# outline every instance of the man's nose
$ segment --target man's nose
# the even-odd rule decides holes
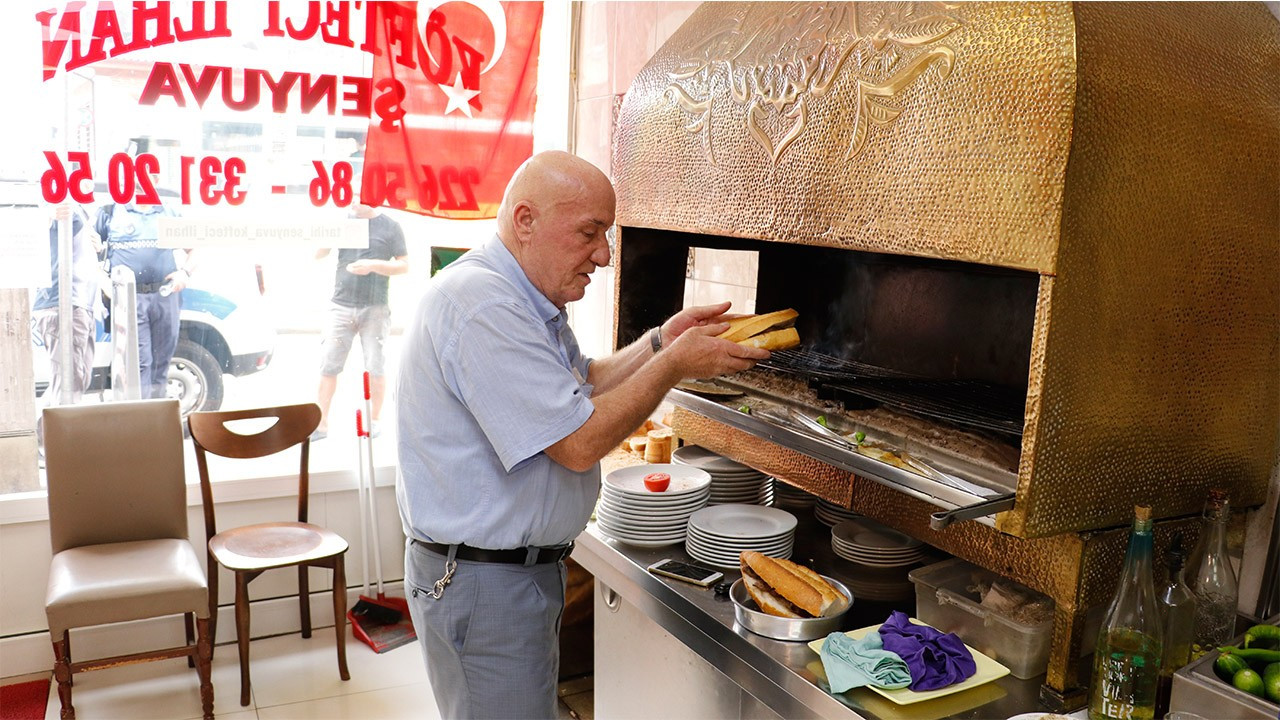
[[[591,261],[598,267],[604,267],[609,264],[611,253],[607,243],[602,243],[590,256]]]

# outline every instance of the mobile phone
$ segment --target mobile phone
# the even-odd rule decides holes
[[[648,570],[655,574],[683,581],[703,587],[708,587],[722,579],[724,575],[720,572],[669,559],[664,559],[648,566]]]

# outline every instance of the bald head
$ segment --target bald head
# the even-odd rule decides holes
[[[533,156],[518,168],[508,185],[498,212],[499,235],[508,245],[516,240],[516,214],[521,205],[531,206],[538,213],[555,212],[557,206],[580,204],[599,195],[607,194],[612,205],[613,191],[608,178],[590,162],[569,153],[560,151],[546,151]]]
[[[615,196],[608,178],[591,163],[565,152],[549,151],[533,156],[518,169],[511,179],[498,212],[498,236],[519,263],[532,283],[559,307],[581,298],[593,270],[609,262],[609,250],[605,234],[614,221]]]

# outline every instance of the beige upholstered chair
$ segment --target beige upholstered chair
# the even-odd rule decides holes
[[[185,657],[197,667],[204,718],[213,718],[213,691],[210,677],[211,637],[206,579],[188,535],[182,427],[177,400],[152,400],[51,408],[44,411],[50,533],[53,553],[46,598],[46,610],[53,647],[62,719],[73,718],[72,673],[142,661]],[[89,661],[72,661],[70,629],[183,613],[186,625],[185,646]],[[196,625],[199,639],[193,643]]]
[[[216,628],[216,613],[219,563],[235,573],[235,612],[241,676],[241,706],[250,704],[249,645],[250,628],[248,584],[268,569],[297,567],[302,636],[311,637],[308,572],[309,566],[333,569],[333,599],[339,673],[342,680],[349,680],[345,646],[346,595],[344,557],[349,545],[339,534],[308,522],[309,472],[309,436],[318,426],[321,411],[314,402],[296,405],[234,411],[192,413],[187,421],[195,448],[201,483],[208,548],[208,578],[210,611]],[[260,523],[217,532],[207,453],[232,458],[258,458],[281,452],[298,445],[300,455],[297,521]],[[226,424],[258,419],[275,419],[267,428],[241,433]]]

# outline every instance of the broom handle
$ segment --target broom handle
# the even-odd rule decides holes
[[[373,551],[376,573],[375,577],[377,584],[377,596],[380,600],[384,596],[383,579],[383,571],[378,537],[380,526],[376,498],[376,479],[373,452],[372,424],[373,420],[370,387],[370,373],[366,370],[363,375],[364,385],[364,395],[366,411],[370,420],[369,431],[365,433],[368,444],[367,460],[368,464],[369,490],[369,509],[372,525]]]
[[[363,595],[368,596],[370,587],[369,580],[368,543],[368,532],[365,507],[366,498],[364,452],[361,440],[364,433],[361,411],[356,410],[356,427],[358,460],[357,464],[358,472],[358,498],[362,553]]]

